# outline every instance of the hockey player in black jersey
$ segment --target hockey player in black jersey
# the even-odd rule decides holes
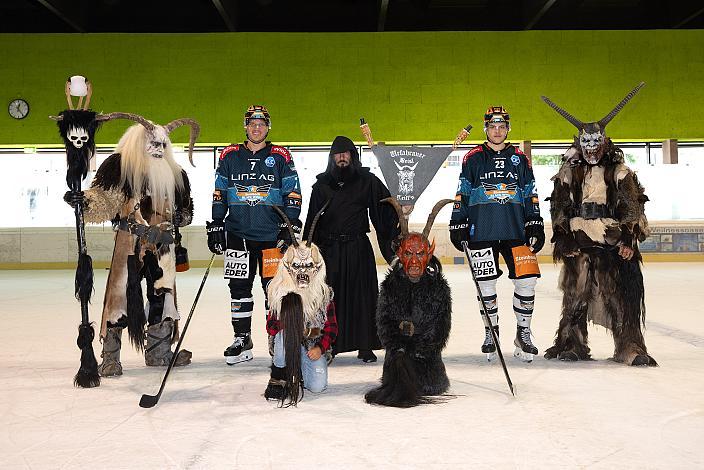
[[[227,146],[221,153],[215,177],[215,187],[212,204],[212,222],[207,223],[209,249],[216,254],[225,254],[225,276],[229,278],[229,286],[231,298],[231,318],[235,336],[234,341],[224,352],[227,364],[231,365],[252,359],[251,320],[254,305],[252,291],[255,275],[258,268],[265,295],[267,291],[267,285],[276,272],[281,253],[291,242],[290,230],[272,206],[280,206],[290,220],[294,231],[300,233],[301,192],[297,173],[290,153],[284,147],[276,146],[266,140],[271,124],[270,116],[265,106],[251,105],[244,115],[244,123],[247,139],[243,144]]]
[[[496,284],[502,272],[498,265],[499,253],[504,259],[509,271],[509,278],[514,282],[513,308],[517,321],[517,328],[515,340],[515,355],[525,361],[530,362],[538,351],[531,341],[530,325],[532,317],[537,279],[540,275],[536,255],[544,245],[545,238],[533,173],[530,161],[519,149],[507,143],[506,139],[510,128],[510,116],[502,106],[489,107],[484,117],[484,125],[487,141],[469,151],[464,157],[450,224],[450,237],[453,244],[458,250],[463,251],[463,243],[468,244],[472,266],[475,272],[491,323],[498,336],[498,308]],[[496,350],[489,327],[485,323],[485,339],[481,349],[489,361],[494,358]]]

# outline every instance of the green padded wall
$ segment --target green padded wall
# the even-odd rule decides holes
[[[265,103],[274,118],[270,138],[279,143],[330,142],[335,135],[346,134],[359,142],[358,117],[365,116],[378,142],[451,142],[459,129],[470,122],[475,128],[470,139],[481,139],[482,115],[488,104],[504,104],[512,115],[512,140],[567,140],[574,129],[539,99],[543,93],[583,120],[599,120],[640,80],[648,84],[609,126],[609,134],[616,139],[651,140],[670,138],[704,140],[704,31],[657,30],[653,31],[569,31],[287,34],[279,33],[156,34],[0,34],[0,99],[5,105],[18,96],[30,101],[30,115],[22,121],[13,120],[5,110],[0,118],[0,145],[59,144],[55,125],[46,117],[67,107],[62,91],[67,75],[84,74],[94,83],[93,109],[106,112],[119,111],[137,112],[160,123],[183,116],[195,117],[202,125],[201,143],[225,143],[242,140],[241,114],[249,103]],[[108,123],[99,135],[99,143],[114,143],[128,124]],[[172,140],[187,141],[187,130],[177,130]]]

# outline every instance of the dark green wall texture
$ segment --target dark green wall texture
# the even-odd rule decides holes
[[[475,128],[471,138],[481,139],[482,114],[489,104],[504,104],[512,115],[512,140],[570,140],[574,128],[539,100],[543,93],[584,121],[601,119],[637,82],[646,81],[647,85],[609,126],[608,133],[616,139],[657,140],[668,138],[704,141],[704,31],[560,31],[296,34],[276,33],[159,34],[0,34],[0,98],[5,107],[13,98],[24,97],[31,105],[30,115],[22,121],[13,120],[5,110],[0,118],[0,145],[59,144],[56,127],[47,117],[65,108],[63,88],[66,76],[84,74],[94,83],[93,109],[105,112],[119,111],[134,112],[161,123],[180,117],[195,117],[202,125],[201,143],[226,143],[242,140],[242,113],[250,102],[268,105],[273,118],[272,140],[283,143],[328,143],[340,133],[362,142],[357,119],[366,117],[378,142],[451,142],[459,129],[470,122]],[[99,135],[99,143],[114,143],[127,126],[127,122],[106,124]],[[172,138],[179,143],[187,140],[187,130],[179,129]]]

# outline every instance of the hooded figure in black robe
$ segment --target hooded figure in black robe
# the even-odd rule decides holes
[[[372,350],[382,348],[376,330],[375,317],[378,287],[374,253],[367,234],[370,230],[369,219],[375,228],[381,254],[388,263],[393,257],[391,242],[398,234],[398,217],[392,206],[379,202],[391,195],[380,179],[361,164],[358,152],[353,142],[347,137],[337,136],[332,144],[326,172],[318,175],[313,187],[303,237],[307,239],[313,218],[329,199],[330,204],[319,220],[313,241],[321,250],[327,269],[327,279],[334,292],[339,331],[333,354],[359,350],[358,358],[370,363],[377,359]],[[348,157],[340,158],[335,155],[347,153]]]

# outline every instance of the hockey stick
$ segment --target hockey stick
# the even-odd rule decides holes
[[[484,298],[477,280],[471,260],[471,256],[469,251],[467,242],[463,241],[462,243],[465,255],[468,261],[473,280],[476,287],[482,308],[482,313],[491,333],[496,349],[497,354],[500,360],[507,383],[512,394],[515,398],[515,391],[505,363],[496,332],[491,324],[491,321],[488,314]]]
[[[162,394],[168,377],[176,361],[184,337],[202,291],[215,257],[214,253],[210,260],[195,298],[189,314],[186,321],[168,367],[161,383],[160,389],[156,395],[151,395],[143,394],[138,405],[143,408],[152,408],[157,404]]]

